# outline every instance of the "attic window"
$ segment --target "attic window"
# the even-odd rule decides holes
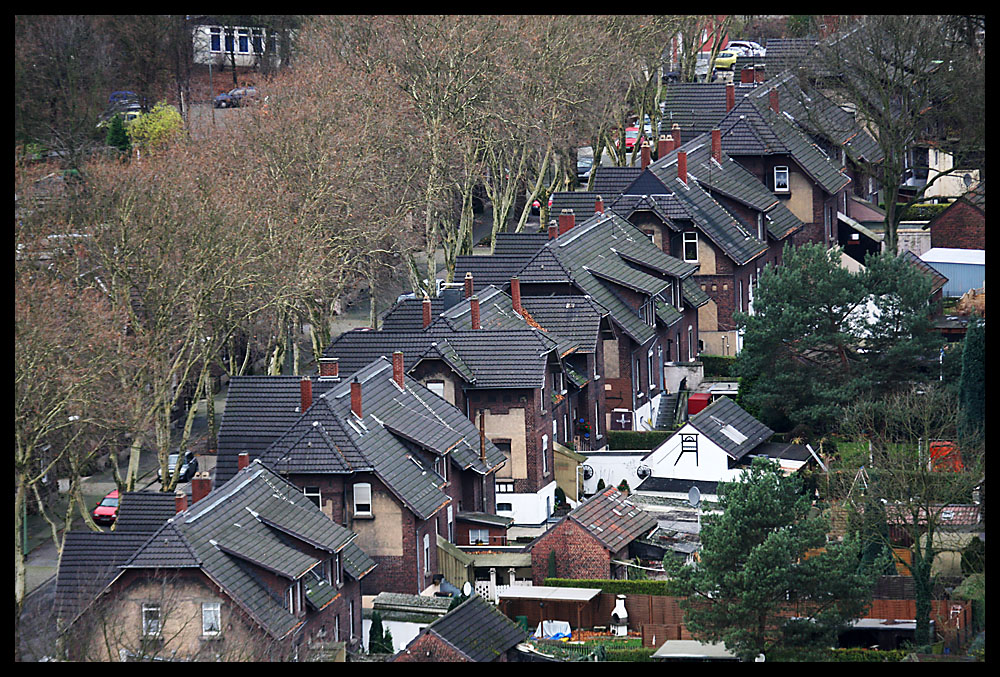
[[[774,169],[774,192],[790,192],[789,177],[789,170],[787,166],[776,166]]]
[[[698,237],[696,232],[685,232],[683,235],[683,257],[685,262],[698,262]]]
[[[731,425],[727,424],[720,430],[724,435],[737,444],[741,444],[747,440],[748,438]]]
[[[372,517],[372,506],[371,485],[367,483],[354,484],[354,516]]]

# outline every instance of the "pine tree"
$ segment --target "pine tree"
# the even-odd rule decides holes
[[[128,153],[131,149],[131,144],[129,136],[126,129],[122,115],[116,114],[111,119],[108,125],[106,136],[106,141],[107,145],[117,149],[123,153]]]
[[[964,440],[972,439],[985,434],[985,324],[977,317],[973,317],[968,324],[963,350],[959,394],[960,413],[959,424],[959,433]]]

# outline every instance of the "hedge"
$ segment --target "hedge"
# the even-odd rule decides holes
[[[905,650],[877,650],[865,648],[847,648],[843,649],[821,648],[790,648],[776,647],[767,652],[767,661],[772,662],[900,662],[909,653]]]
[[[623,580],[601,579],[580,579],[546,578],[544,585],[558,587],[597,588],[608,594],[643,594],[659,596],[680,596],[676,583],[672,581],[656,580]]]
[[[673,431],[608,431],[608,442],[609,450],[653,450],[673,434]]]
[[[736,356],[707,355],[701,354],[698,359],[703,363],[704,377],[714,376],[721,377],[735,377],[735,368]]]

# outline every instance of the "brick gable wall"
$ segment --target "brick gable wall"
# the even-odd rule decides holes
[[[469,658],[439,637],[431,632],[424,632],[412,641],[408,646],[393,657],[392,662],[469,662]]]
[[[929,225],[931,233],[931,248],[985,249],[985,215],[973,206],[963,201],[959,201],[940,214],[937,218],[931,221]]]
[[[556,578],[593,579],[608,578],[611,574],[611,553],[588,532],[571,519],[564,519],[535,542],[531,549],[532,561],[532,577],[534,585],[542,585],[548,574],[549,551],[554,551],[556,563]]]

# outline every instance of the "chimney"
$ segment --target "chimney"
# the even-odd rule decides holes
[[[393,379],[402,390],[405,386],[404,381],[404,368],[403,353],[400,351],[394,351],[392,355]]]
[[[641,147],[641,168],[644,169],[650,164],[650,145],[647,139],[643,139]]]
[[[212,481],[208,472],[204,471],[197,472],[191,482],[192,492],[192,504],[198,502],[210,493],[211,489]]]
[[[679,124],[675,122],[672,126],[671,131],[671,135],[674,140],[674,149],[678,148],[682,145],[681,132]]]
[[[776,114],[780,113],[779,97],[779,93],[776,89],[772,89],[769,93],[769,104],[772,111]]]
[[[362,401],[361,386],[356,377],[351,383],[351,389],[350,393],[351,401],[351,410],[357,418],[362,418]]]
[[[516,277],[511,278],[511,292],[512,304],[514,311],[520,315],[522,314],[520,285],[519,278],[515,276]]]
[[[735,87],[733,83],[726,83],[726,112],[730,111],[734,108],[735,104]]]
[[[687,171],[686,152],[682,151],[678,151],[677,156],[678,178],[687,185]]]
[[[762,83],[764,80],[764,70],[760,68],[754,68],[754,83]]]
[[[240,452],[237,459],[238,461],[238,470],[241,470],[245,468],[249,465],[249,452]]]
[[[672,138],[661,134],[659,137],[657,147],[657,156],[658,160],[664,158],[672,149]]]
[[[553,239],[557,238],[558,234],[558,227],[556,224],[555,220],[552,220],[548,226],[548,235],[549,239]]]
[[[571,229],[575,226],[575,215],[573,211],[569,209],[563,209],[559,217],[558,228],[558,234],[561,235]]]
[[[178,513],[184,512],[187,508],[187,498],[186,494],[182,491],[175,491],[175,512]]]
[[[474,292],[474,288],[473,277],[471,270],[465,274],[464,285],[465,297],[468,298],[472,296]]]
[[[666,135],[666,145],[667,153],[672,152],[677,147],[674,141],[674,137],[671,135]]]
[[[319,376],[321,379],[328,378],[339,378],[339,358],[333,357],[321,357],[319,360]]]
[[[717,129],[713,129],[711,132],[711,143],[712,155],[716,162],[721,163],[722,158],[721,143],[721,132]]]
[[[740,72],[740,82],[744,84],[749,84],[754,82],[754,67],[744,67]]]
[[[472,329],[477,330],[481,329],[480,322],[480,314],[479,301],[477,296],[470,296],[470,305]]]
[[[300,381],[301,407],[300,411],[303,413],[307,411],[312,405],[312,384],[311,379],[307,376],[303,376]]]
[[[602,197],[598,195],[595,201],[595,214],[604,214],[604,205]]]
[[[432,306],[430,298],[425,294],[422,304],[422,327],[426,329],[431,324],[432,318]]]

